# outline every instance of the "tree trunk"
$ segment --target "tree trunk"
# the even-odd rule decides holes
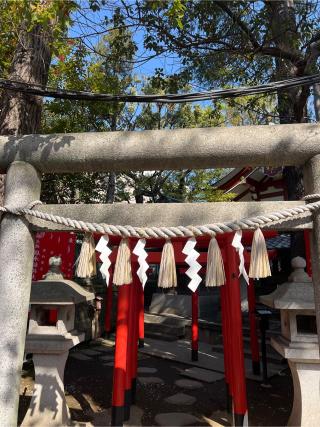
[[[282,50],[299,54],[297,50],[299,45],[299,36],[296,23],[294,4],[294,0],[282,0],[280,1],[268,1],[267,4],[269,8],[270,24],[272,37],[276,46]],[[278,111],[281,124],[297,123],[306,121],[306,102],[308,93],[308,89],[301,87],[298,87],[278,92]],[[288,199],[293,200],[299,199],[303,196],[302,169],[289,166],[284,168],[283,174],[287,189]],[[275,60],[276,68],[276,80],[299,76],[303,74],[305,70],[301,63],[294,63],[285,59],[278,58]]]
[[[26,28],[26,22],[22,27],[19,36],[19,40],[14,55],[9,76],[9,79],[46,86],[48,78],[48,73],[51,60],[51,49],[50,47],[52,39],[50,27],[44,31],[40,25],[36,25],[29,33]],[[0,134],[5,135],[30,134],[39,132],[42,107],[42,97],[5,90],[2,94],[0,101]],[[0,203],[3,205],[4,176],[2,174],[0,186]]]
[[[295,13],[293,0],[282,0],[280,1],[268,1],[271,31],[272,37],[276,46],[282,50],[290,52],[297,51],[299,44],[299,35],[297,29]],[[296,87],[283,91],[279,91],[277,95],[278,99],[278,111],[281,124],[297,123],[306,121],[306,103],[309,92],[309,89],[304,87]],[[283,172],[283,176],[287,191],[287,196],[288,200],[297,200],[302,198],[304,194],[302,168],[291,166],[285,166]],[[301,76],[305,70],[300,63],[296,63],[280,58],[275,58],[276,70],[275,80],[279,80],[287,78]],[[303,233],[292,233],[291,238],[291,257],[300,256],[305,256],[304,241]]]
[[[106,199],[106,203],[114,203],[115,194],[116,186],[116,173],[114,172],[110,172],[109,175],[107,190]]]
[[[316,84],[313,86],[314,100],[314,106],[315,118],[318,123],[320,120],[320,84]]]

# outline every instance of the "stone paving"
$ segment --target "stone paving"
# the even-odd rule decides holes
[[[164,384],[164,382],[161,378],[157,377],[139,377],[138,379],[139,383],[143,385],[158,384]]]
[[[175,384],[179,387],[186,389],[192,389],[190,390],[201,388],[204,386],[201,382],[193,380],[184,379],[180,379],[175,381]]]
[[[138,369],[138,373],[141,374],[154,374],[158,371],[157,370],[156,368],[143,367],[139,367]]]
[[[211,371],[207,369],[202,369],[197,367],[193,367],[185,370],[181,372],[181,375],[195,379],[201,381],[209,383],[220,380],[224,378],[224,374],[219,373]]]
[[[218,409],[210,416],[210,412],[205,415],[205,408],[212,410],[212,402],[219,400],[224,403],[225,397],[223,374],[223,360],[212,352],[212,346],[200,343],[199,362],[191,362],[189,343],[185,340],[171,343],[146,338],[146,348],[139,350],[138,386],[140,391],[138,405],[132,406],[130,419],[124,426],[158,425],[163,426],[216,426],[228,425],[228,417],[222,410],[220,418]],[[87,383],[92,382],[102,384],[103,388],[107,387],[109,395],[104,399],[110,406],[111,398],[112,370],[114,362],[114,341],[101,340],[89,346],[78,346],[70,352],[69,359],[74,361],[72,366],[81,370],[70,385],[66,389],[68,394],[67,399],[72,414],[81,413],[91,421],[72,423],[78,426],[107,426],[110,422],[110,408],[87,391]],[[108,381],[96,377],[96,373],[90,373],[96,366],[101,373],[108,372]],[[157,412],[148,410],[149,405],[153,405]],[[170,373],[166,375],[167,365]],[[173,361],[164,360],[160,363],[160,359],[168,359]],[[220,397],[216,394],[218,389]],[[93,389],[98,390],[99,386]]]
[[[180,406],[181,405],[191,405],[196,402],[196,398],[193,396],[188,395],[183,393],[178,393],[176,394],[171,396],[165,399],[166,402],[171,404]]]
[[[212,345],[203,342],[199,342],[199,361],[191,361],[191,352],[190,341],[183,339],[176,341],[170,343],[163,341],[150,338],[146,338],[145,347],[140,350],[142,353],[182,363],[193,366],[195,366],[222,373],[224,373],[224,358],[223,353],[216,352],[212,349]],[[246,378],[261,381],[261,376],[254,375],[252,372],[252,363],[248,354],[245,360]],[[271,377],[279,373],[279,372],[285,368],[279,363],[268,363],[268,376]]]
[[[162,413],[158,414],[155,418],[155,422],[160,426],[165,426],[163,427],[172,426],[183,426],[200,425],[198,424],[202,422],[198,418],[190,414],[183,413],[179,412],[174,412],[170,413]]]
[[[172,412],[166,412],[157,414],[154,419],[155,424],[161,426],[189,426],[191,425],[198,426],[211,424],[189,413],[175,411],[174,407],[192,407],[197,401],[196,397],[182,392],[179,392],[165,398],[165,402],[172,406]],[[204,386],[203,382],[209,383],[223,379],[223,374],[195,367],[186,369],[177,369],[179,375],[189,377],[193,379],[182,378],[175,381],[175,385],[183,390],[193,390],[202,389]],[[94,349],[76,349],[70,353],[70,357],[79,360],[89,360],[98,357],[104,366],[112,367],[114,362],[113,347],[110,342],[109,347],[94,347]],[[138,371],[138,382],[142,387],[157,386],[165,385],[163,379],[157,376],[158,369],[154,367],[139,366]],[[94,416],[93,422],[85,423],[86,426],[101,425],[101,422],[110,424],[110,409],[100,412]],[[141,409],[135,406],[132,410],[130,420],[125,424],[126,426],[141,425],[141,419],[143,412]],[[149,343],[150,339],[147,339],[146,348],[150,345]],[[171,351],[174,343],[170,343],[170,349]],[[74,425],[84,425],[82,422]],[[165,343],[167,350],[169,343]],[[141,353],[148,353],[142,349]],[[158,342],[159,347],[163,342]],[[221,364],[219,359],[219,366],[221,369]],[[142,355],[141,359],[147,357]],[[155,340],[151,340],[153,345]],[[183,346],[182,351],[186,350]],[[167,354],[173,354],[167,351]],[[161,404],[158,408],[161,409]]]

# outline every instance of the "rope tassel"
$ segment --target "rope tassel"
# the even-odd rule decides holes
[[[217,241],[215,237],[212,237],[209,244],[207,258],[207,264],[206,279],[205,283],[206,287],[212,287],[225,285],[225,279],[226,281],[223,261],[220,249]]]
[[[80,278],[89,278],[96,275],[96,265],[95,244],[94,239],[92,233],[85,233],[79,257],[77,263],[76,276]]]
[[[122,239],[119,246],[114,270],[113,278],[113,282],[116,286],[120,286],[125,284],[129,284],[132,282],[131,259],[131,253],[128,239]]]
[[[171,241],[167,240],[164,245],[162,253],[159,272],[158,281],[158,287],[162,288],[166,288],[177,287],[177,283],[176,268],[175,262],[174,249]]]
[[[254,233],[252,244],[249,274],[249,277],[256,279],[263,278],[271,276],[271,272],[270,267],[266,245],[264,236],[260,228],[257,228]]]

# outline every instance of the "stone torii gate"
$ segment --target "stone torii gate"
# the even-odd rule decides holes
[[[259,126],[128,132],[89,133],[52,135],[0,136],[0,173],[7,173],[5,193],[5,205],[11,208],[23,208],[40,198],[41,182],[39,173],[52,172],[56,173],[168,169],[228,167],[297,165],[304,166],[306,194],[320,193],[320,126],[315,124],[298,124],[294,125]],[[34,250],[33,233],[38,230],[63,230],[67,227],[33,218],[28,219],[7,213],[2,219],[0,231],[0,276],[1,296],[0,319],[0,415],[1,425],[16,426],[19,395],[20,373],[23,359]],[[97,223],[102,222],[115,225],[154,226],[172,226],[232,221],[247,217],[285,209],[301,205],[302,201],[286,202],[276,202],[198,203],[188,204],[161,204],[161,211],[157,205],[42,205],[36,208],[40,211]],[[313,223],[302,219],[290,221],[271,227],[284,230],[312,229],[312,265],[318,332],[320,332],[320,212],[313,213]]]

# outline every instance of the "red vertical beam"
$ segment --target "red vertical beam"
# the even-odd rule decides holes
[[[239,267],[239,257],[235,250],[232,246],[233,234],[226,238],[226,251],[227,257],[225,265],[226,281],[226,286],[228,298],[229,310],[228,310],[230,321],[230,334],[231,346],[230,361],[232,373],[233,416],[235,426],[242,426],[246,424],[247,406],[246,385],[243,347],[242,324],[241,299],[240,292]]]
[[[123,285],[118,288],[117,320],[116,325],[115,357],[113,379],[112,409],[111,424],[113,426],[122,426],[124,419],[125,389],[126,377],[127,355],[128,322],[129,304],[130,284]]]
[[[227,411],[230,413],[232,409],[232,382],[230,366],[230,334],[228,326],[228,318],[229,320],[228,311],[227,298],[226,289],[226,285],[220,287],[221,314],[222,320],[222,335],[223,339],[224,361],[224,370],[226,389]]]
[[[108,336],[109,335],[111,331],[111,323],[112,313],[113,293],[112,279],[113,277],[113,271],[111,271],[110,274],[110,278],[108,286],[106,288],[106,292],[105,313],[105,318],[104,320],[105,332]]]
[[[312,274],[311,260],[310,241],[310,231],[308,230],[304,230],[305,251],[306,257],[306,269],[307,273],[311,278]]]
[[[144,346],[144,291],[142,286],[140,283],[139,290],[139,348],[143,348]]]
[[[198,324],[199,310],[199,299],[198,290],[194,291],[196,292],[192,292],[192,327],[191,348],[191,360],[194,361],[198,361],[198,352],[199,330]]]
[[[142,286],[139,278],[138,277],[136,272],[137,268],[136,268],[133,273],[134,296],[133,313],[133,348],[132,352],[133,356],[132,365],[132,376],[131,380],[132,396],[132,403],[134,404],[136,400],[137,371],[138,365],[138,350],[139,334],[140,304],[141,292]]]
[[[134,287],[132,282],[129,286],[130,287],[129,292],[129,300],[128,321],[128,325],[127,348],[126,374],[125,387],[125,392],[124,415],[124,419],[125,421],[129,420],[130,416],[131,396],[131,383],[133,364],[133,350],[134,342],[133,337],[134,309],[133,304],[134,306]]]
[[[249,280],[249,284],[247,288],[248,305],[249,313],[250,337],[250,344],[252,363],[252,371],[254,375],[260,375],[260,362],[259,343],[257,331],[256,312],[256,299],[254,285],[254,280],[250,278]]]

